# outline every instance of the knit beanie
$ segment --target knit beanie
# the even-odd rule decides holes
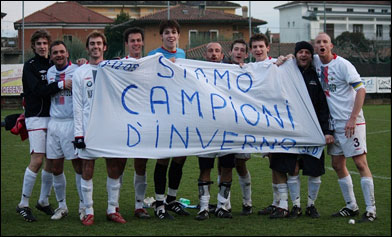
[[[294,56],[296,57],[296,54],[302,49],[308,49],[310,52],[312,56],[313,59],[314,50],[313,46],[309,43],[305,41],[301,41],[296,43]]]

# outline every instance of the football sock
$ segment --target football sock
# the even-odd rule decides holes
[[[50,194],[53,184],[53,174],[48,172],[43,169],[41,175],[41,190],[40,194],[39,201],[38,201],[41,206],[48,206],[49,204],[49,198]]]
[[[108,199],[108,203],[107,214],[115,213],[116,211],[116,207],[120,206],[119,205],[118,201],[119,201],[120,186],[121,186],[120,182],[120,178],[116,179],[113,179],[109,177],[107,177],[107,185]]]
[[[252,206],[251,193],[251,177],[249,172],[249,170],[245,176],[239,176],[239,182],[241,187],[243,200],[243,204],[248,206]]]
[[[225,206],[226,204],[229,200],[229,195],[231,187],[232,182],[222,182],[219,186],[219,190],[217,198],[218,200],[217,209],[222,208],[226,209]]]
[[[281,184],[277,184],[279,194],[280,198],[278,207],[282,208],[283,209],[288,210],[288,187],[287,183],[283,183]]]
[[[177,192],[177,190],[174,190],[170,188],[168,188],[168,193],[166,199],[166,203],[171,203],[171,202],[176,200]]]
[[[352,180],[350,175],[347,176],[338,180],[344,199],[346,203],[346,207],[352,210],[357,210],[358,208],[354,193]]]
[[[155,167],[154,174],[154,179],[155,193],[164,195],[165,191],[166,183],[166,174],[168,166],[167,166],[160,164],[157,162]]]
[[[278,184],[272,183],[273,195],[273,200],[272,205],[274,206],[278,206],[279,204],[280,197],[279,195],[278,188]]]
[[[162,208],[164,208],[164,202],[165,198],[164,194],[155,194],[156,204],[155,203],[155,208],[157,211],[161,209]]]
[[[32,171],[27,167],[25,171],[23,183],[22,194],[21,200],[19,204],[19,207],[28,207],[29,205],[29,199],[32,193],[32,190],[34,186],[36,180],[37,174]]]
[[[135,171],[134,174],[134,179],[135,197],[135,209],[138,209],[143,208],[143,203],[145,196],[147,185],[147,178],[146,174],[141,176],[142,175],[137,175]]]
[[[232,209],[231,208],[231,200],[230,202],[231,198],[231,190],[228,195],[228,198],[226,199],[228,199],[225,205],[225,209],[228,210]]]
[[[309,206],[313,205],[317,198],[321,183],[321,176],[315,177],[309,176],[308,181],[308,201],[307,205],[309,208]]]
[[[53,175],[53,184],[56,196],[56,200],[58,201],[60,209],[61,208],[65,208],[67,207],[66,202],[66,179],[64,173],[63,173],[59,175]]]
[[[200,212],[204,210],[209,210],[209,202],[210,198],[209,185],[213,182],[205,182],[198,180],[199,201],[200,207]]]
[[[88,214],[94,215],[93,204],[93,181],[92,179],[88,180],[84,180],[82,177],[81,182],[81,186],[84,204],[86,208],[86,215],[90,215]]]
[[[288,175],[287,183],[290,195],[291,200],[293,204],[293,206],[297,206],[300,207],[300,180],[299,175],[295,176],[292,176]]]
[[[168,187],[174,190],[178,190],[179,185],[182,177],[182,171],[184,163],[183,164],[179,164],[173,160],[172,160],[170,165],[168,177],[169,178],[169,182]]]
[[[371,177],[361,177],[361,186],[364,197],[365,202],[366,206],[366,210],[367,212],[376,213],[375,199],[374,194],[374,187],[373,178]]]
[[[83,197],[81,187],[81,181],[82,175],[77,173],[75,173],[75,182],[79,198],[80,202],[79,204],[79,208],[81,208],[83,205]]]

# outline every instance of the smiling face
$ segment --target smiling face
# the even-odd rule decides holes
[[[166,50],[171,51],[175,51],[177,47],[177,42],[180,36],[176,28],[171,28],[169,27],[164,29],[161,35],[162,43],[163,41],[163,46]]]
[[[333,50],[333,45],[329,36],[325,33],[321,33],[316,37],[315,42],[315,50],[318,55],[323,63],[328,62],[333,59],[332,48]]]
[[[34,52],[40,56],[43,57],[47,57],[49,52],[49,46],[48,39],[46,38],[39,38],[34,44]]]
[[[106,45],[104,45],[103,39],[100,37],[91,37],[89,40],[88,44],[88,48],[87,48],[89,56],[90,56],[90,61],[98,62],[103,61],[103,55],[105,50],[106,52]]]
[[[252,46],[250,50],[253,56],[256,60],[256,62],[265,61],[263,60],[267,59],[269,50],[270,50],[270,47],[266,45],[264,41],[254,41],[253,43],[252,41]]]
[[[244,63],[244,60],[248,57],[248,53],[246,51],[246,45],[241,43],[235,43],[231,52],[230,53],[231,58],[233,63],[237,64]]]
[[[218,43],[209,43],[207,46],[206,59],[207,61],[214,62],[221,62],[224,56],[221,45]]]
[[[306,49],[302,49],[297,52],[296,57],[297,63],[300,67],[305,68],[309,67],[312,61],[312,55],[310,51],[311,50]]]
[[[63,44],[59,44],[59,45],[52,46],[51,51],[51,59],[56,67],[57,69],[61,69],[65,67],[68,63],[68,59],[69,55],[67,51],[67,50]]]
[[[144,44],[141,33],[132,33],[128,35],[128,39],[126,43],[127,47],[128,45],[129,52],[129,56],[130,56],[137,59],[141,58],[142,50],[142,48]]]

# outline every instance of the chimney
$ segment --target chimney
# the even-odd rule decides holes
[[[247,18],[248,16],[248,7],[246,6],[242,6],[242,16],[243,18]]]

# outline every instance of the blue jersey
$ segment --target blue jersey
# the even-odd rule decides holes
[[[173,58],[182,58],[186,59],[185,54],[184,50],[183,50],[179,48],[178,47],[176,51],[168,51],[162,47],[153,50],[148,53],[148,56],[153,55],[157,53],[161,53],[168,59],[175,57]]]

